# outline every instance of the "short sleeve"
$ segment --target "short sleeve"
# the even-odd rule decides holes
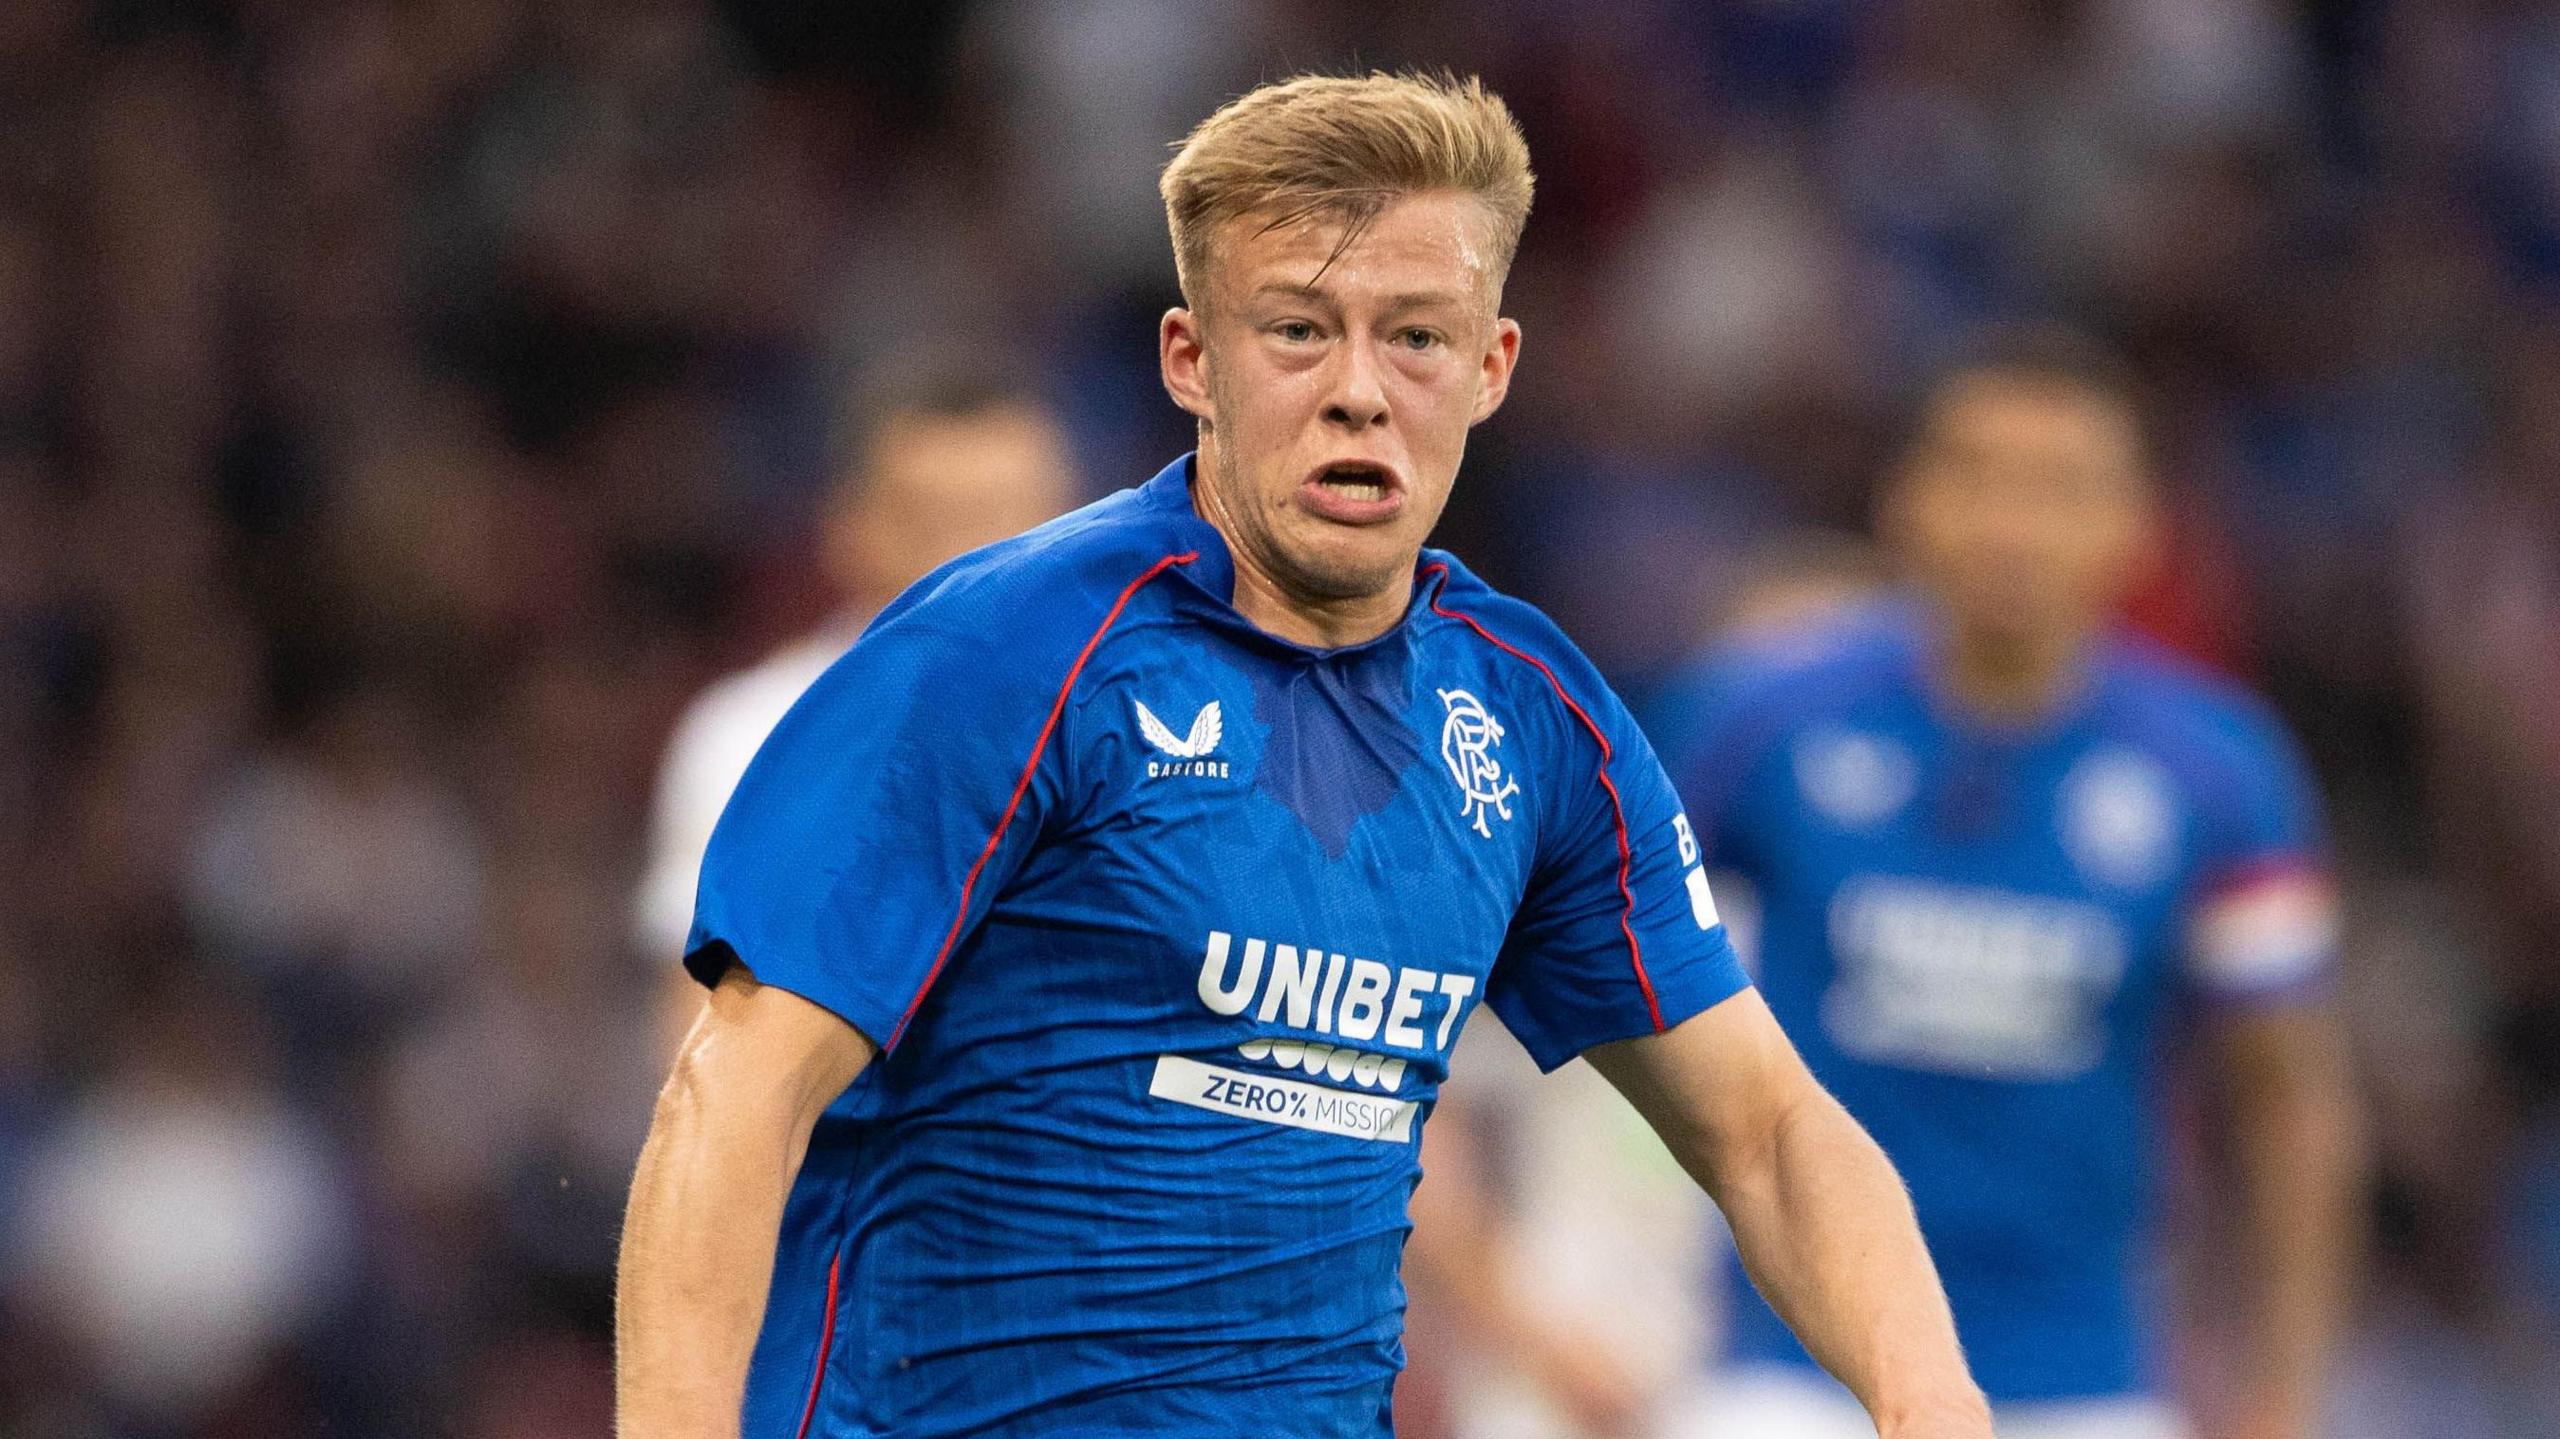
[[[1017,869],[1061,791],[1058,752],[1047,741],[1073,656],[1036,635],[995,632],[926,607],[886,615],[801,696],[755,755],[716,825],[703,860],[685,964],[706,985],[734,958],[758,977],[834,1011],[886,1050],[895,1046],[913,1012]]]
[[[2234,725],[2228,759],[2200,797],[2203,833],[2185,946],[2188,977],[2195,991],[2208,1001],[2259,1004],[2307,998],[2321,992],[2334,964],[2340,931],[2337,894],[2324,841],[2316,791],[2303,759],[2272,717],[2252,712]]]
[[[1573,720],[1572,747],[1551,770],[1537,864],[1488,986],[1487,1001],[1542,1068],[1553,1070],[1594,1045],[1666,1030],[1749,986],[1716,910],[1695,838],[1653,749],[1614,696],[1601,689]]]

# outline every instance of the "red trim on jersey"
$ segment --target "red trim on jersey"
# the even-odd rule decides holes
[[[2280,851],[2230,863],[2207,874],[2197,887],[2204,902],[2212,903],[2265,886],[2288,883],[2323,885],[2331,883],[2327,868],[2312,856],[2296,851]]]
[[[1665,1029],[1660,1004],[1641,955],[1641,946],[1632,925],[1635,902],[1631,885],[1632,847],[1622,799],[1607,770],[1614,751],[1606,735],[1546,663],[1495,636],[1471,615],[1441,605],[1448,573],[1447,565],[1435,563],[1420,571],[1421,582],[1439,581],[1441,588],[1433,593],[1429,606],[1435,614],[1460,621],[1488,643],[1538,669],[1566,707],[1595,741],[1602,755],[1597,777],[1610,802],[1619,855],[1618,884],[1622,897],[1621,926],[1629,948],[1631,963],[1657,1034]]]
[[[802,1417],[795,1433],[795,1439],[806,1439],[816,1411],[836,1323],[842,1254],[840,1249],[831,1261],[826,1290],[826,1307],[808,1396]]]
[[[1131,599],[1141,588],[1172,567],[1191,563],[1198,558],[1197,550],[1163,557],[1126,586],[1101,621],[1066,674],[1002,814],[963,882],[956,914],[929,972],[882,1048],[894,1048],[932,988],[962,933],[975,883],[997,850],[1034,778],[1046,746],[1059,723],[1073,687],[1084,666]]]

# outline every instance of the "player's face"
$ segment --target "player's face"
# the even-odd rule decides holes
[[[1170,311],[1161,334],[1165,380],[1178,402],[1202,420],[1200,504],[1246,565],[1293,600],[1322,605],[1382,596],[1401,603],[1419,549],[1450,494],[1469,428],[1500,405],[1518,350],[1519,328],[1497,314],[1500,278],[1490,268],[1492,221],[1478,200],[1455,192],[1429,192],[1392,200],[1344,249],[1342,222],[1321,218],[1266,229],[1267,216],[1232,221],[1213,248],[1199,311]]]
[[[1937,399],[1887,506],[1887,530],[1918,578],[1965,630],[1977,636],[2052,649],[2051,641],[2075,642],[2106,622],[2151,539],[2152,506],[2135,419],[2118,403],[2062,383],[1988,376],[1961,381]]]
[[[861,484],[834,514],[827,538],[827,560],[835,580],[851,594],[878,600],[894,595],[950,558],[1037,526],[1066,509],[1075,491],[1074,470],[1064,437],[1048,415],[1031,406],[1003,405],[973,415],[897,415],[883,424],[869,446]]]

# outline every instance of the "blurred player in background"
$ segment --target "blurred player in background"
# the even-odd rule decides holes
[[[1398,1393],[1399,1430],[1446,1439],[1639,1439],[1661,1394],[1695,1373],[1704,1351],[1697,1276],[1713,1235],[1709,1205],[1643,1121],[1590,1065],[1572,1064],[1545,1075],[1515,1039],[1494,1025],[1469,1028],[1452,1063],[1465,1077],[1442,1095],[1425,1133],[1404,1272],[1411,1295],[1410,1366]]]
[[[960,554],[1029,529],[1065,511],[1078,489],[1064,434],[1030,388],[1009,381],[983,361],[929,351],[884,365],[886,380],[859,395],[841,449],[839,478],[823,502],[818,535],[818,560],[839,608],[824,624],[751,668],[719,680],[694,701],[674,730],[660,770],[647,866],[635,902],[640,951],[661,960],[681,953],[691,921],[702,857],[718,817],[756,750],[799,695],[848,648],[874,614],[923,575]],[[690,1025],[702,1002],[701,988],[673,968],[668,977],[670,1045]]]
[[[1738,642],[1673,691],[1655,725],[1713,867],[1749,882],[1759,915],[1759,983],[1815,1072],[1901,1165],[2004,1439],[2166,1439],[2191,1432],[2165,1397],[2151,1223],[2164,1147],[2164,1084],[2189,1018],[2219,1081],[2235,1172],[2229,1207],[2247,1270],[2216,1277],[2248,1343],[2239,1402],[2206,1432],[2250,1439],[2305,1439],[2314,1429],[2358,1227],[2359,1132],[2328,981],[2339,922],[2306,773],[2274,718],[2244,693],[2111,633],[2108,620],[2151,541],[2155,516],[2133,391],[2104,355],[2061,336],[2006,336],[1951,372],[1925,398],[1910,450],[1884,495],[1879,524],[1912,589],[1829,622]],[[1729,1362],[1683,1433],[1803,1439],[1865,1435],[1865,1421],[1743,1284],[1730,1286]]]
[[[1511,1035],[1481,1026],[1469,1029],[1459,1048],[1466,1083],[1443,1094],[1426,1131],[1404,1273],[1412,1293],[1412,1363],[1399,1393],[1399,1419],[1422,1414],[1455,1439],[1605,1439],[1650,1433],[1658,1400],[1695,1372],[1708,1344],[1696,1274],[1719,1243],[1707,1205],[1643,1123],[1588,1065],[1569,1065],[1545,1077]],[[1780,537],[1749,556],[1712,628],[1727,639],[1787,631],[1875,596],[1887,574],[1872,544],[1858,536],[1809,530]],[[1715,896],[1736,948],[1748,957],[1757,927],[1747,886]]]
[[[624,1439],[986,1436],[1383,1439],[1401,1350],[1399,1267],[1418,1136],[1463,1020],[1481,1000],[1550,1068],[1586,1050],[1721,1201],[1771,1298],[1894,1439],[1988,1439],[1989,1426],[1900,1186],[1880,1152],[1805,1073],[1726,943],[1669,782],[1624,708],[1554,626],[1422,544],[1449,496],[1469,431],[1504,400],[1521,337],[1499,297],[1531,200],[1526,146],[1506,107],[1475,83],[1382,75],[1263,86],[1202,123],[1162,179],[1184,298],[1158,329],[1163,383],[1198,425],[1199,448],[1140,486],[944,567],[890,607],[788,713],[742,779],[707,852],[686,964],[714,993],[676,1061],[635,1179],[620,1264],[617,1376]]]

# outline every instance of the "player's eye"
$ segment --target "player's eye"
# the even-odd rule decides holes
[[[1315,339],[1316,331],[1312,323],[1304,320],[1284,320],[1273,326],[1273,333],[1285,341],[1292,343],[1303,343]]]
[[[1397,343],[1417,352],[1429,350],[1439,342],[1439,337],[1436,332],[1424,328],[1417,327],[1404,330],[1397,337]]]

